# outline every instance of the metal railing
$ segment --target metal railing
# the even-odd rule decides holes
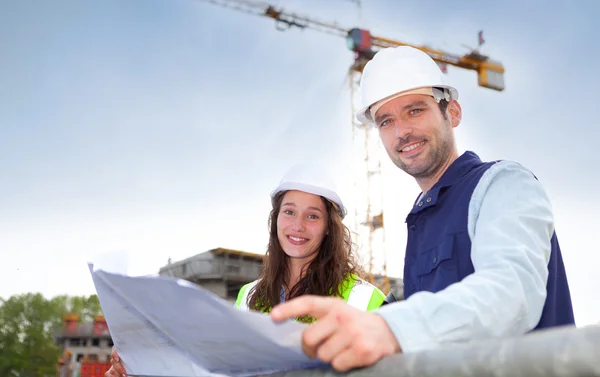
[[[351,377],[400,377],[493,376],[562,377],[589,376],[600,376],[600,324],[579,328],[565,327],[535,332],[521,337],[499,340],[491,340],[465,344],[447,346],[434,350],[408,354],[393,355],[368,368],[357,369],[346,373],[337,373],[330,369],[299,370],[273,374],[269,377]]]

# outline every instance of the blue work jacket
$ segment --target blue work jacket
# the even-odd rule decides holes
[[[550,203],[540,183],[532,173],[517,163],[509,161],[482,162],[474,152],[466,152],[455,161],[429,191],[419,196],[406,220],[408,232],[404,271],[404,302],[384,307],[380,310],[399,340],[405,351],[430,348],[440,343],[465,341],[522,334],[535,329],[574,324],[574,318],[568,282],[556,233]]]

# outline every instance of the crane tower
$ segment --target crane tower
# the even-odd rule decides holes
[[[355,200],[354,227],[355,241],[359,248],[359,255],[368,260],[369,281],[376,284],[387,294],[390,289],[387,271],[387,258],[385,252],[385,234],[383,204],[381,150],[378,136],[375,129],[359,122],[354,115],[359,106],[358,84],[364,67],[379,49],[388,47],[409,46],[419,49],[430,55],[446,74],[448,65],[477,72],[478,86],[498,91],[504,90],[504,66],[473,48],[468,54],[458,55],[424,46],[420,46],[371,35],[368,30],[357,28],[348,29],[333,23],[322,22],[313,18],[285,11],[267,3],[249,0],[199,0],[209,3],[242,12],[268,18],[275,20],[277,30],[283,31],[292,28],[309,29],[345,38],[349,49],[354,53],[354,60],[348,71],[352,112],[351,121],[354,145],[360,151],[356,155],[355,184],[356,190]],[[479,32],[479,45],[483,44],[482,32]]]

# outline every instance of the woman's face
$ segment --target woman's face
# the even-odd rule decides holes
[[[284,251],[290,258],[310,260],[315,256],[327,232],[328,214],[322,199],[319,196],[299,191],[292,190],[285,193],[281,203],[281,207],[277,216],[277,231],[279,243]]]

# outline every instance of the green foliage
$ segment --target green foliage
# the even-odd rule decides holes
[[[96,295],[86,296],[59,296],[48,300],[40,294],[29,293],[13,296],[7,299],[0,298],[0,376],[7,376],[16,375],[26,377],[43,377],[56,375],[56,364],[60,351],[54,340],[54,335],[62,326],[63,315],[71,313],[79,315],[82,322],[92,322],[94,316],[102,314],[100,305]]]

